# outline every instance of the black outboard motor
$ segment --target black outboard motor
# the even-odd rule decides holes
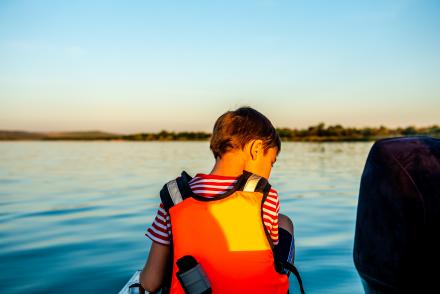
[[[355,265],[359,273],[366,293],[440,293],[440,139],[419,136],[415,137],[394,138],[380,140],[375,143],[370,151],[361,179],[353,256]]]

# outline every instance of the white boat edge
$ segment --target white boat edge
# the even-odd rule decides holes
[[[129,294],[130,292],[130,286],[136,283],[139,283],[139,277],[141,270],[137,270],[131,277],[129,280],[122,289],[119,293],[120,294]],[[145,291],[146,294],[150,292]]]

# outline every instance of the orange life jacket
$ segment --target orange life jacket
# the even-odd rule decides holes
[[[168,182],[161,191],[161,199],[170,216],[172,233],[173,267],[171,280],[170,293],[185,293],[176,276],[178,269],[176,263],[178,259],[186,255],[191,255],[200,263],[209,280],[213,293],[287,293],[289,286],[288,275],[280,273],[280,264],[275,261],[272,241],[264,225],[262,217],[262,205],[270,189],[270,185],[265,178],[244,171],[232,189],[221,195],[214,198],[205,198],[193,193],[189,187],[188,182],[191,177],[184,172],[178,179]]]

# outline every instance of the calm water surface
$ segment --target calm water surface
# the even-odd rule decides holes
[[[143,234],[153,220],[159,201],[158,192],[164,183],[178,175],[183,168],[192,175],[198,172],[210,172],[213,162],[207,142],[0,142],[0,293],[99,293],[117,293],[136,269],[143,268],[151,241]],[[352,254],[358,187],[361,173],[371,143],[283,143],[282,151],[274,167],[270,181],[281,197],[281,212],[294,219],[297,250],[296,263],[301,271],[307,293],[362,293],[362,287],[353,265]],[[297,293],[296,281],[291,277],[291,291]]]

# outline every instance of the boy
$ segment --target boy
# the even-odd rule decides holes
[[[154,222],[145,235],[153,241],[148,258],[140,277],[141,283],[146,290],[152,292],[160,288],[170,270],[166,268],[173,255],[180,252],[176,246],[179,241],[175,239],[177,234],[179,240],[184,240],[183,235],[198,232],[188,243],[191,252],[200,258],[202,267],[206,268],[214,293],[257,292],[286,293],[288,289],[287,276],[279,273],[283,269],[276,271],[274,266],[261,269],[265,276],[258,276],[258,271],[252,276],[252,268],[261,264],[252,264],[254,260],[261,258],[266,263],[268,256],[272,256],[272,266],[279,260],[293,264],[293,224],[287,216],[279,214],[279,202],[277,192],[266,183],[281,147],[280,138],[272,124],[264,115],[249,107],[243,107],[233,111],[228,111],[217,119],[210,142],[210,146],[216,161],[212,171],[208,174],[199,173],[189,181],[189,194],[200,200],[187,205],[186,211],[200,204],[206,206],[198,210],[194,209],[194,214],[174,213],[174,215],[186,215],[177,222],[172,216],[175,225],[171,227],[170,212],[182,211],[181,204],[166,208],[162,202]],[[267,245],[256,245],[261,243],[261,238],[245,243],[254,236],[246,235],[238,227],[249,219],[250,223],[245,229],[251,232],[263,222],[268,243],[274,245],[273,250],[268,251]],[[261,202],[256,204],[248,199],[242,211],[234,214],[234,202],[240,202],[248,196],[244,190],[252,191]],[[260,223],[251,221],[255,215],[253,205],[261,210]],[[171,293],[183,291],[172,276]],[[227,207],[226,213],[217,213],[222,205]],[[238,186],[246,179],[246,187],[239,191]],[[258,181],[254,186],[248,184],[252,177]],[[231,198],[230,193],[238,195],[234,200],[222,200]],[[230,288],[224,285],[237,278]],[[202,227],[206,227],[208,222],[212,228],[204,231]],[[215,251],[209,252],[206,247],[215,247]],[[181,223],[188,223],[187,227],[180,229]],[[231,221],[226,219],[235,215],[232,226]],[[249,216],[244,217],[244,210],[249,211]],[[249,267],[242,269],[244,263],[249,263]],[[238,273],[228,275],[236,269]],[[207,242],[203,247],[197,244]],[[265,278],[272,280],[266,284]],[[238,265],[231,265],[235,260]],[[224,257],[216,258],[224,253]],[[217,223],[220,228],[217,233]],[[177,272],[174,264],[174,274]],[[257,228],[256,235],[260,234]],[[180,234],[177,230],[185,232]],[[260,189],[258,194],[258,184]],[[221,279],[217,278],[221,274]]]

